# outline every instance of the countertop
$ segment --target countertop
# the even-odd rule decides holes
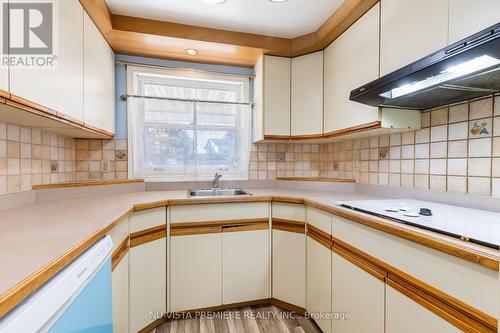
[[[359,200],[376,198],[366,195],[348,192],[314,191],[274,188],[247,188],[254,195],[247,197],[187,198],[184,190],[170,191],[134,192],[130,193],[36,203],[0,211],[0,316],[19,302],[47,280],[100,237],[133,211],[173,204],[183,204],[200,202],[267,201],[303,202],[384,231],[396,234],[404,238],[438,249],[438,243],[444,243],[444,247],[439,249],[455,256],[457,249],[467,252],[467,260],[474,261],[492,269],[498,269],[498,251],[445,236],[387,220],[352,211],[337,205],[337,200]]]

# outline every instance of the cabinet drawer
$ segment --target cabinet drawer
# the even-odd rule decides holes
[[[465,303],[482,311],[491,316],[496,317],[498,312],[497,296],[498,292],[498,272],[488,269],[484,267],[447,254],[374,229],[333,215],[332,233],[334,237],[350,245],[439,290]]]
[[[307,207],[307,223],[312,225],[317,228],[331,235],[332,231],[332,216],[331,214],[315,208]]]
[[[301,204],[281,203],[272,203],[272,217],[274,218],[285,219],[295,221],[306,222],[306,210],[305,206]]]
[[[245,219],[264,218],[269,217],[269,204],[266,202],[251,202],[249,203],[226,203],[208,204],[172,206],[171,209],[170,219],[171,223],[202,222],[212,221],[235,220]]]
[[[151,209],[135,213],[130,217],[130,233],[132,233],[152,228],[158,226],[166,224],[167,220],[166,207],[161,207],[159,208]]]

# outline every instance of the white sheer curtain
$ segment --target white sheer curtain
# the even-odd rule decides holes
[[[205,180],[212,179],[215,172],[224,169],[224,179],[248,179],[248,163],[250,151],[251,107],[244,105],[165,100],[157,99],[128,98],[129,141],[131,166],[131,177],[161,180]],[[205,73],[189,70],[152,68],[127,66],[128,82],[128,93],[134,95],[228,102],[248,102],[249,81],[247,77]]]

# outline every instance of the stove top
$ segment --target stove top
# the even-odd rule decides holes
[[[390,219],[394,221],[414,226],[420,228],[432,231],[496,249],[500,249],[500,214],[497,213],[448,205],[410,199],[396,199],[394,200],[374,200],[344,201],[338,202],[341,206],[373,215]]]

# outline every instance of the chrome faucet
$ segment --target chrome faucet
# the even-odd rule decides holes
[[[222,176],[222,174],[218,172],[217,172],[214,177],[213,181],[212,188],[219,188],[219,181]]]

